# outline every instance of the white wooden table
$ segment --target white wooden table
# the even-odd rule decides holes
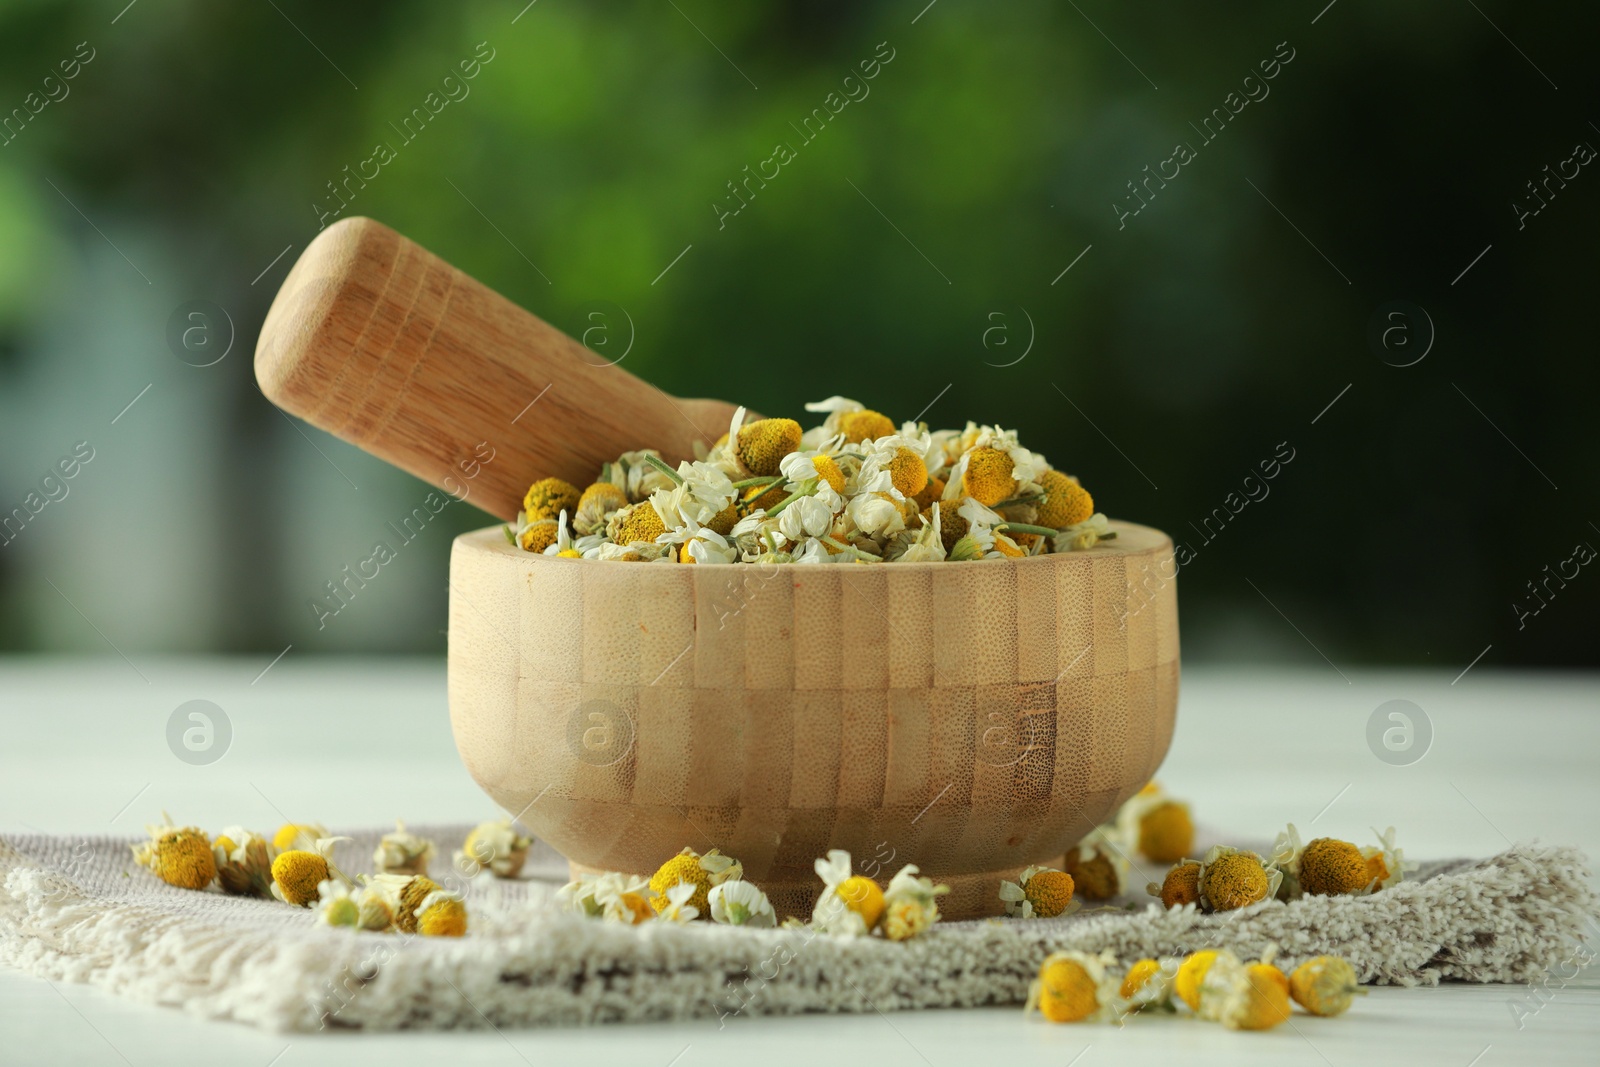
[[[274,1067],[340,1063],[583,1064],[694,1067],[707,1063],[943,1066],[1131,1063],[1368,1065],[1395,1062],[1457,1066],[1600,1064],[1600,979],[1590,967],[1567,981],[1554,975],[1536,1000],[1526,987],[1484,986],[1375,990],[1342,1020],[1304,1018],[1267,1034],[1240,1034],[1182,1019],[1135,1019],[1123,1028],[1047,1025],[1011,1009],[766,1019],[594,1029],[461,1033],[278,1035],[134,1004],[95,990],[0,971],[0,1064]],[[495,814],[456,758],[448,726],[442,661],[300,659],[292,652],[262,675],[266,660],[0,660],[0,830],[137,833],[164,808],[181,822],[275,827],[275,808],[334,825],[477,820]],[[1292,820],[1303,829],[1365,841],[1371,826],[1397,825],[1403,845],[1415,856],[1484,855],[1523,839],[1576,843],[1600,857],[1600,676],[1495,673],[1479,665],[1452,684],[1453,672],[1337,672],[1321,666],[1298,671],[1197,669],[1186,672],[1177,735],[1160,778],[1208,823],[1259,839]],[[183,763],[168,749],[167,722],[176,707],[192,699],[210,700],[225,710],[234,733],[226,756],[206,766]],[[1427,756],[1408,766],[1385,764],[1368,748],[1367,723],[1376,707],[1398,698],[1424,710],[1434,731]],[[1538,1008],[1518,1025],[1512,1003]]]

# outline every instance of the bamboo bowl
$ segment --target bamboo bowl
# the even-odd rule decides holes
[[[649,873],[685,846],[734,855],[782,914],[808,914],[820,888],[812,862],[833,847],[851,851],[859,872],[885,880],[907,861],[953,887],[942,908],[952,918],[998,913],[997,882],[1031,863],[1055,860],[1149,780],[1166,753],[1174,726],[1179,656],[1172,542],[1157,529],[1114,522],[1119,537],[1087,551],[982,563],[778,567],[601,563],[529,554],[509,546],[499,526],[457,537],[450,562],[449,705],[456,744],[470,773],[492,798],[580,869]]]

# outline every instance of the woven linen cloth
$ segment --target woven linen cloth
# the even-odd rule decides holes
[[[132,861],[127,838],[11,835],[0,839],[0,962],[48,978],[90,983],[140,1001],[183,1009],[195,1015],[287,1030],[511,1027],[811,1012],[862,1012],[1022,1003],[1042,958],[1053,950],[1112,950],[1121,962],[1223,946],[1249,959],[1275,944],[1285,967],[1319,954],[1344,955],[1366,982],[1418,985],[1448,980],[1527,983],[1570,956],[1594,924],[1596,901],[1581,851],[1571,847],[1517,846],[1486,859],[1428,863],[1404,882],[1371,896],[1270,901],[1219,916],[1199,914],[1192,906],[1166,911],[1142,894],[1064,918],[941,923],[912,942],[838,938],[805,930],[755,930],[700,923],[627,927],[563,913],[553,899],[567,866],[554,852],[537,843],[521,879],[451,879],[449,859],[469,827],[411,827],[438,845],[432,876],[468,895],[469,936],[437,939],[332,929],[315,923],[311,912],[281,903],[171,888]],[[334,860],[347,873],[368,870],[379,830],[368,830],[339,845]]]

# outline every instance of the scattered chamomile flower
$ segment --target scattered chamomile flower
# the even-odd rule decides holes
[[[680,882],[667,889],[664,895],[665,902],[658,910],[658,917],[663,921],[685,923],[692,921],[701,914],[701,910],[689,902],[695,896],[698,887],[689,882]]]
[[[1183,958],[1175,974],[1173,989],[1178,998],[1192,1011],[1198,1013],[1200,1007],[1202,986],[1208,971],[1226,950],[1205,949],[1193,953]]]
[[[320,899],[319,887],[322,882],[332,879],[348,885],[348,880],[331,862],[333,845],[348,838],[318,838],[311,850],[289,849],[279,854],[272,862],[271,869],[273,880],[272,895],[281,901],[300,907],[310,906]]]
[[[227,827],[211,844],[219,884],[223,891],[231,895],[267,898],[271,897],[271,861],[268,843],[264,837],[238,826]]]
[[[1103,826],[1096,828],[1083,838],[1076,847],[1068,850],[1063,870],[1072,876],[1076,893],[1087,900],[1096,901],[1110,900],[1122,894],[1127,886],[1131,864],[1125,855],[1125,847],[1118,841],[1114,827]]]
[[[425,875],[436,850],[433,842],[407,831],[403,822],[397,820],[395,831],[383,835],[373,855],[373,862],[378,874]]]
[[[1270,1029],[1288,1020],[1290,1013],[1290,982],[1271,961],[1276,950],[1270,945],[1260,960],[1243,963],[1231,953],[1221,953],[1205,974],[1200,988],[1198,1013],[1201,1018],[1219,1022],[1230,1029],[1261,1030]]]
[[[314,850],[317,841],[329,837],[329,831],[319,823],[295,824],[291,823],[281,826],[275,833],[272,840],[273,848],[279,851],[293,849]]]
[[[1355,995],[1366,995],[1366,990],[1361,987],[1353,967],[1343,958],[1336,956],[1320,956],[1302,962],[1289,976],[1289,989],[1292,999],[1310,1013],[1321,1016],[1336,1016],[1348,1011]]]
[[[938,921],[940,915],[937,905],[937,897],[950,892],[948,885],[935,885],[930,878],[918,876],[918,866],[909,863],[893,877],[884,893],[884,913],[882,924],[885,937],[893,941],[904,941],[922,933]]]
[[[530,838],[517,832],[510,818],[482,822],[469,833],[461,849],[454,854],[454,861],[458,871],[469,877],[476,875],[483,868],[488,868],[495,877],[508,879],[516,878],[522,869],[532,842]]]
[[[1116,1018],[1119,983],[1106,970],[1115,960],[1109,951],[1096,956],[1076,951],[1052,953],[1043,961],[1037,977],[1030,987],[1025,1012],[1038,1011],[1047,1021],[1059,1023],[1110,1020]]]
[[[1264,865],[1257,853],[1239,850],[1220,844],[1210,849],[1202,860],[1198,882],[1202,906],[1212,911],[1228,911],[1248,906],[1275,896],[1283,874],[1276,868]]]
[[[1124,974],[1119,990],[1119,996],[1130,1012],[1153,1008],[1172,1010],[1171,998],[1174,979],[1180,964],[1180,959],[1170,957],[1161,959],[1146,958],[1135,961]]]
[[[742,865],[714,848],[702,856],[686,846],[681,852],[664,863],[649,880],[649,886],[653,894],[651,905],[660,913],[670,906],[667,891],[677,883],[686,883],[694,887],[689,900],[697,914],[705,914],[709,907],[708,897],[710,889],[717,884],[740,879],[742,875]]]
[[[1020,918],[1052,918],[1071,913],[1079,903],[1073,900],[1074,880],[1070,874],[1046,866],[1030,866],[1021,872],[1016,882],[1001,880],[999,894],[1008,915]]]
[[[655,919],[656,913],[649,899],[654,895],[646,880],[614,872],[584,873],[558,890],[557,899],[570,910],[589,918],[637,925]]]
[[[1381,834],[1373,830],[1379,841],[1379,846],[1364,846],[1360,849],[1367,863],[1372,892],[1378,891],[1403,881],[1406,874],[1417,869],[1418,863],[1404,859],[1403,850],[1396,845],[1396,829],[1390,826]]]
[[[849,936],[867,936],[878,926],[886,907],[884,891],[871,878],[852,874],[852,860],[848,851],[835,849],[829,851],[826,858],[815,860],[815,870],[824,883],[824,889],[813,910],[813,926],[826,933]]]
[[[467,911],[461,894],[446,890],[426,876],[416,875],[385,874],[371,877],[367,883],[368,887],[380,896],[392,912],[394,928],[400,932],[428,936],[463,936],[467,927]]]
[[[166,883],[181,888],[198,890],[206,888],[217,876],[216,862],[210,841],[203,831],[194,827],[176,827],[169,816],[163,811],[163,824],[146,826],[150,840],[140,845],[131,846],[134,860],[149,869]]]
[[[1164,907],[1169,909],[1200,903],[1201,899],[1199,879],[1203,869],[1201,862],[1185,859],[1170,868],[1161,884],[1149,883],[1146,888],[1150,895],[1159,897]]]
[[[713,923],[759,927],[772,927],[776,925],[775,911],[764,892],[752,883],[741,880],[733,880],[714,885],[709,892],[709,917]]]
[[[1151,782],[1126,802],[1119,811],[1116,821],[1119,838],[1131,842],[1141,855],[1156,863],[1174,863],[1193,852],[1194,827],[1188,804],[1174,799],[1155,782]]]
[[[359,895],[363,890],[353,891],[351,885],[330,879],[318,884],[318,901],[313,905],[316,919],[325,925],[355,929],[363,928],[361,907]]]
[[[1365,858],[1358,847],[1352,843],[1332,838],[1316,838],[1307,843],[1298,857],[1297,877],[1302,892],[1311,896],[1358,895],[1366,893],[1371,883]]]

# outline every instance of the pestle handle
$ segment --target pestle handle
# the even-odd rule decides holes
[[[304,250],[279,289],[263,325],[255,353],[255,372],[263,393],[279,407],[505,520],[514,519],[530,482],[553,475],[582,488],[597,478],[601,465],[632,449],[656,447],[670,464],[691,457],[696,439],[711,444],[726,431],[735,406],[720,401],[677,399],[622,369],[391,229],[371,219],[351,216],[328,227]]]

